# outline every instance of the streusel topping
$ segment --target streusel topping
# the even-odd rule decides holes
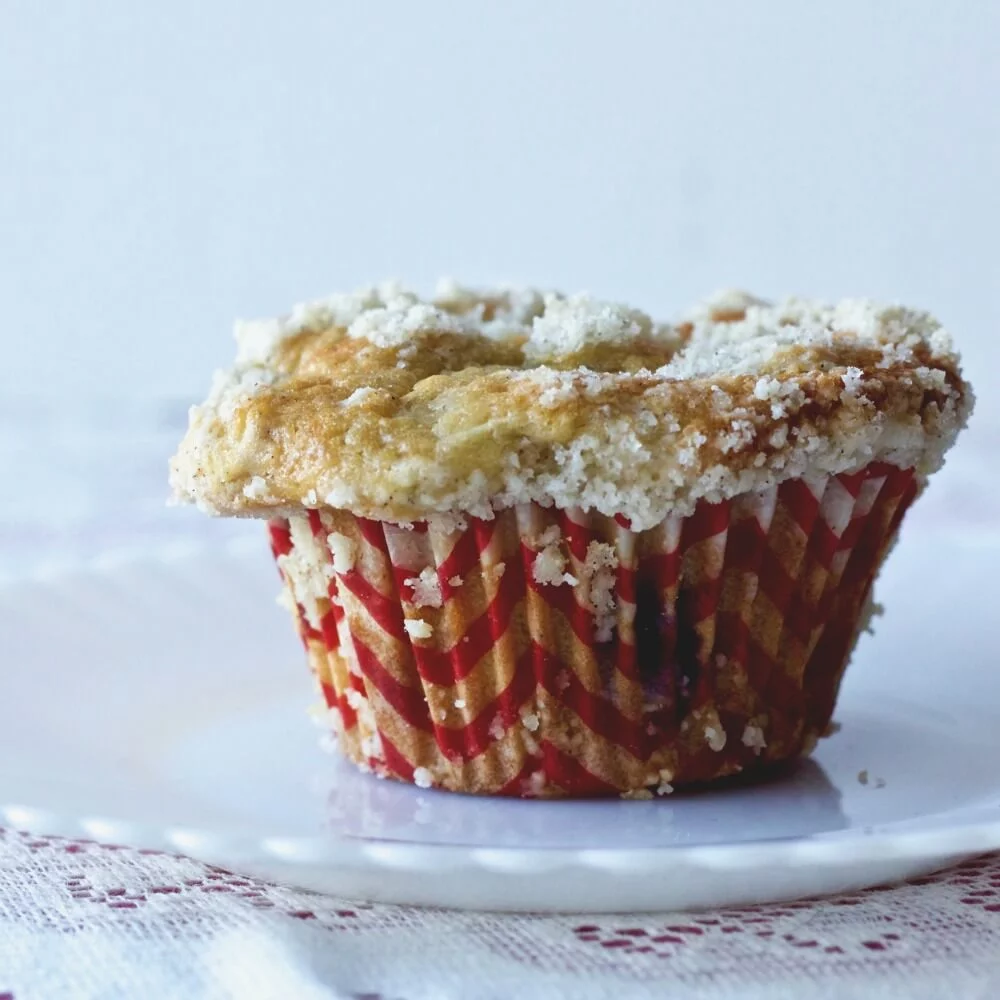
[[[233,371],[217,374],[207,402],[192,409],[190,427],[170,470],[175,494],[216,514],[264,517],[308,507],[347,509],[360,515],[403,522],[456,512],[491,518],[493,510],[530,501],[626,516],[639,531],[674,511],[686,513],[702,497],[713,502],[793,477],[848,472],[876,459],[927,474],[935,469],[967,418],[972,401],[948,333],[927,313],[854,299],[834,305],[791,299],[774,306],[740,292],[723,292],[697,307],[676,325],[656,323],[639,310],[585,296],[509,289],[480,293],[446,282],[428,302],[393,282],[296,307],[285,319],[237,324],[238,357]]]

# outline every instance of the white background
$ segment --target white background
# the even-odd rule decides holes
[[[230,361],[233,317],[283,312],[292,302],[393,275],[427,288],[442,272],[470,281],[517,280],[626,299],[665,317],[718,286],[740,285],[764,294],[867,295],[930,307],[955,331],[984,400],[1000,315],[1000,5],[991,0],[787,2],[354,2],[0,0],[0,392],[43,389],[59,395],[132,391],[200,396],[212,368]]]

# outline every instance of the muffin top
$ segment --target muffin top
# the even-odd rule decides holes
[[[934,470],[967,417],[972,401],[948,333],[927,313],[855,299],[833,305],[791,298],[775,306],[740,292],[720,292],[674,324],[657,323],[638,310],[584,296],[525,290],[474,291],[444,282],[430,301],[391,283],[298,306],[286,318],[236,324],[237,364],[216,376],[206,403],[191,409],[189,429],[170,467],[174,494],[215,514],[265,517],[310,508],[346,509],[358,515],[401,522],[462,513],[489,518],[496,509],[531,501],[624,516],[640,531],[672,512],[689,513],[699,498],[714,502],[790,478],[840,474],[878,459],[925,475]]]

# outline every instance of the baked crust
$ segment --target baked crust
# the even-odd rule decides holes
[[[968,416],[972,401],[948,333],[926,312],[853,300],[833,306],[793,299],[774,306],[740,293],[720,293],[674,325],[657,324],[640,311],[583,297],[526,291],[474,292],[447,284],[427,303],[391,284],[298,307],[286,319],[237,325],[238,357],[233,370],[217,375],[207,402],[191,410],[190,427],[170,468],[175,496],[219,515],[270,517],[312,508],[348,510],[356,515],[398,522],[465,513],[481,517],[518,503],[580,507],[626,518],[637,531],[653,526],[669,512],[688,514],[700,498],[713,502],[790,479],[851,471],[876,460],[916,470],[921,479],[935,469]]]

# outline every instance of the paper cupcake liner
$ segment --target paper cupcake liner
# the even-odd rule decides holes
[[[809,751],[826,728],[878,567],[918,486],[913,472],[878,463],[851,474],[786,481],[777,487],[717,504],[701,503],[689,517],[671,516],[652,529],[635,532],[623,518],[530,505],[504,510],[493,519],[437,519],[407,527],[324,511],[270,522],[272,542],[339,748],[359,765],[380,775],[451,790],[531,797],[664,794],[676,786],[758,769]]]

